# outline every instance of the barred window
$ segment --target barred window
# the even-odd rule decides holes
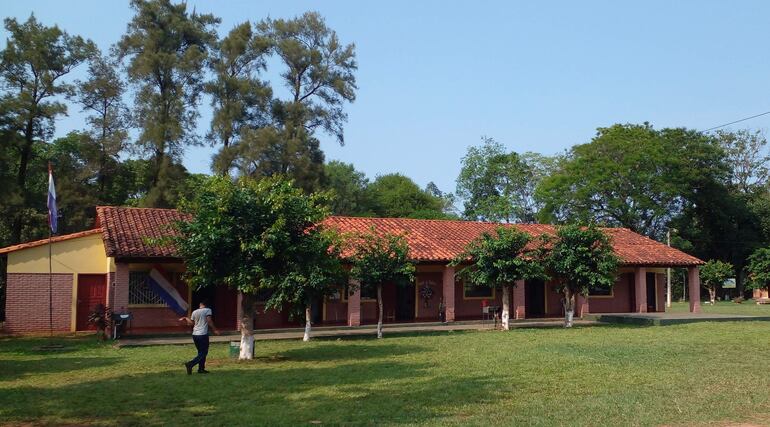
[[[149,286],[148,281],[149,272],[135,271],[129,273],[129,305],[165,305],[165,303],[157,293]]]

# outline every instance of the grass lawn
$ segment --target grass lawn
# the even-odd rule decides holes
[[[258,360],[243,364],[227,359],[225,344],[213,345],[208,375],[186,375],[181,362],[194,354],[192,345],[117,349],[85,338],[58,339],[67,346],[67,351],[43,352],[37,349],[46,339],[0,339],[0,424],[241,425],[370,424],[441,425],[720,425],[740,421],[770,424],[770,381],[767,368],[770,354],[770,321],[703,323],[661,327],[610,326],[577,327],[573,329],[523,329],[506,332],[487,331],[391,336],[381,340],[363,339],[257,342]]]
[[[770,316],[770,304],[759,305],[753,300],[747,300],[740,304],[734,303],[730,301],[717,301],[715,305],[701,303],[702,313],[727,314],[762,316]],[[666,311],[677,312],[689,312],[689,302],[672,302],[671,308]]]

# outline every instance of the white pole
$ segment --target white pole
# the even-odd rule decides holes
[[[671,267],[667,268],[667,284],[666,303],[666,307],[669,308],[671,307],[671,299],[672,299],[671,295],[672,291],[671,282]],[[667,244],[670,248],[671,245],[670,240],[670,230],[671,229],[667,230]]]
[[[49,233],[48,246],[49,252],[48,256],[49,260],[49,284],[48,288],[49,310],[49,337],[52,337],[53,333],[52,310],[52,235],[50,225],[49,226]]]

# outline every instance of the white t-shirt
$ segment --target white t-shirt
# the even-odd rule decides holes
[[[194,323],[192,335],[208,335],[208,324],[207,317],[212,315],[212,310],[207,307],[194,310],[191,315],[191,319]]]

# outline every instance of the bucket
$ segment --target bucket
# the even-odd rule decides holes
[[[229,357],[234,359],[238,359],[240,354],[240,341],[230,341],[229,344]]]

